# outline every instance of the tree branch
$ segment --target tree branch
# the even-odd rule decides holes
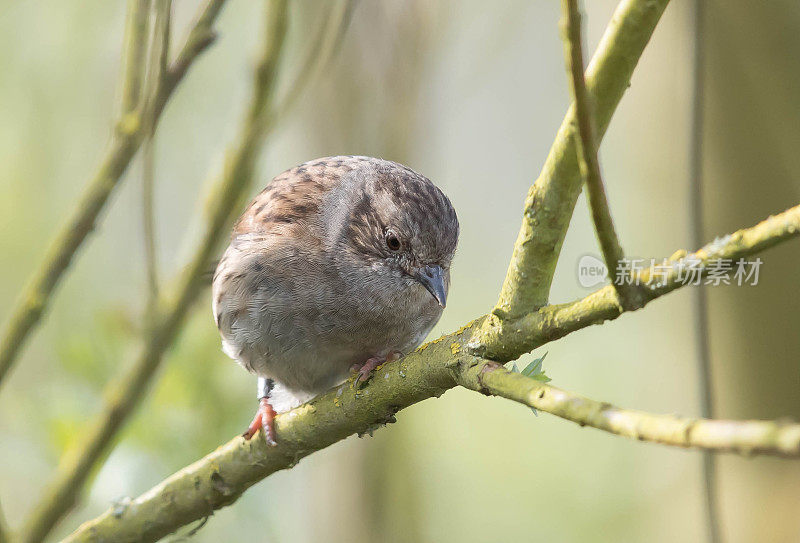
[[[499,299],[490,319],[514,318],[546,304],[556,264],[581,186],[581,181],[574,140],[575,108],[571,107],[562,124],[539,177],[529,191],[524,206],[523,220]],[[618,7],[586,72],[586,87],[595,106],[594,113],[598,141],[603,137],[612,115],[629,84],[633,71],[669,0],[623,0]]]
[[[332,4],[324,21],[320,26],[300,68],[292,83],[274,110],[276,116],[281,116],[274,120],[275,124],[279,123],[292,109],[302,95],[303,91],[309,82],[318,71],[335,57],[342,43],[356,7],[357,0],[344,0],[338,7]]]
[[[148,321],[153,316],[158,305],[159,293],[158,266],[156,244],[156,229],[154,208],[155,142],[152,134],[147,137],[143,145],[142,156],[142,190],[141,194],[142,202],[142,232],[144,243],[146,280],[147,284],[147,292],[144,313]]]
[[[483,360],[466,371],[459,374],[458,384],[476,391],[506,398],[574,422],[582,426],[589,426],[614,434],[639,440],[686,448],[699,448],[707,451],[736,453],[748,456],[759,454],[779,456],[790,458],[800,458],[800,424],[787,421],[749,421],[713,420],[654,414],[620,408],[605,402],[599,402],[507,370],[496,362]]]
[[[138,107],[143,88],[146,61],[145,54],[147,47],[147,36],[150,0],[129,0],[125,36],[125,57],[122,84],[121,110],[124,115],[132,112]]]
[[[176,473],[121,509],[116,508],[80,526],[65,542],[126,541],[154,541],[191,522],[209,516],[217,509],[233,503],[247,488],[276,471],[293,467],[301,458],[356,433],[367,433],[391,421],[399,410],[428,398],[435,397],[458,385],[511,398],[570,420],[611,432],[672,445],[702,447],[720,451],[800,457],[800,425],[783,423],[692,420],[623,410],[526,379],[523,386],[516,376],[504,377],[495,364],[475,355],[475,338],[488,315],[484,316],[445,336],[424,345],[406,357],[380,367],[364,389],[354,391],[351,380],[276,419],[277,447],[267,447],[263,440],[235,438],[208,455]],[[616,302],[613,287],[607,286],[578,301],[532,312],[510,348],[502,352],[514,359],[534,346],[541,345],[582,328],[618,317],[622,311]],[[751,227],[712,242],[696,252],[701,270],[714,258],[746,257],[800,234],[800,205]],[[650,301],[684,285],[671,275],[666,285],[647,290]],[[685,251],[673,255],[673,269],[683,269]],[[657,274],[651,267],[638,275],[643,282]]]
[[[705,238],[703,231],[704,204],[703,185],[704,124],[705,50],[705,0],[694,0],[692,29],[693,37],[692,95],[690,115],[691,131],[689,141],[689,171],[690,189],[687,195],[691,204],[690,213],[691,243],[697,247]],[[696,351],[700,415],[704,418],[714,418],[714,400],[710,345],[708,298],[706,289],[698,289],[694,296],[693,320]],[[722,535],[717,463],[715,455],[707,452],[703,454],[702,465],[706,524],[709,543],[723,543]]]
[[[1,509],[0,512],[0,543],[11,543],[11,535],[10,530],[6,522],[5,517]]]
[[[0,338],[0,385],[2,385],[24,342],[40,320],[60,279],[69,266],[71,260],[95,225],[99,215],[142,142],[145,131],[145,119],[152,119],[151,123],[156,123],[167,101],[195,59],[214,40],[212,27],[225,0],[208,0],[191,30],[184,46],[155,95],[134,112],[122,114],[118,121],[107,152],[94,176],[86,187],[82,196],[69,218],[58,232],[44,258],[13,309]],[[129,92],[124,89],[123,97]],[[131,35],[139,37],[138,32]]]
[[[147,284],[147,292],[145,312],[146,327],[152,325],[152,318],[158,306],[159,294],[158,268],[156,244],[156,230],[154,210],[155,124],[149,121],[145,137],[142,153],[142,218]],[[152,96],[163,83],[167,73],[171,27],[171,0],[156,0],[154,4],[154,21],[150,51],[148,84]]]
[[[602,178],[595,139],[592,109],[584,78],[584,65],[582,49],[581,24],[581,17],[578,6],[578,0],[563,0],[563,27],[565,55],[577,124],[576,150],[578,154],[579,168],[587,190],[587,198],[596,232],[608,273],[620,299],[621,305],[629,311],[636,308],[642,303],[634,283],[614,280],[614,274],[624,257],[624,252],[620,245],[611,215]]]
[[[470,345],[474,354],[497,361],[510,361],[544,344],[562,337],[574,331],[619,317],[625,310],[618,305],[613,287],[609,285],[576,302],[546,306],[514,320],[505,321],[501,326],[490,325],[483,335]],[[691,254],[679,250],[656,268],[647,268],[637,274],[633,279],[646,286],[642,291],[645,304],[684,285],[680,278],[694,270],[704,275],[709,263],[725,259],[737,259],[762,251],[779,242],[800,235],[800,206],[795,206],[754,226],[717,239]]]
[[[227,152],[224,171],[214,183],[208,198],[208,215],[203,235],[191,259],[155,320],[153,328],[149,328],[138,355],[127,375],[109,387],[105,395],[107,402],[103,412],[77,445],[65,455],[54,480],[46,489],[42,500],[25,524],[23,541],[33,542],[41,541],[73,506],[91,475],[109,452],[114,437],[138,404],[169,346],[179,331],[189,309],[202,289],[202,278],[217,247],[224,236],[233,211],[251,184],[257,153],[270,126],[267,119],[287,24],[286,0],[271,0],[268,5],[263,46],[255,72],[254,93],[236,143]]]

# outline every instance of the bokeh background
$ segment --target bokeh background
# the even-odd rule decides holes
[[[258,484],[233,506],[217,512],[191,540],[276,542],[347,541],[701,541],[705,539],[700,453],[630,441],[471,392],[454,390],[399,413],[397,423],[366,439],[351,437]],[[339,154],[370,154],[406,163],[436,181],[451,198],[463,224],[449,305],[433,337],[487,311],[496,300],[520,221],[521,206],[567,108],[568,91],[555,1],[423,1],[359,2],[339,53],[311,83],[264,148],[256,191],[278,172],[314,157]],[[0,9],[0,314],[3,319],[102,154],[117,106],[125,1],[2,1]],[[62,455],[101,406],[103,385],[122,372],[139,332],[146,289],[141,220],[141,181],[137,162],[61,286],[42,328],[36,331],[0,397],[0,502],[9,523],[17,526],[33,505]],[[708,0],[704,52],[704,233],[709,240],[797,203],[800,194],[800,6],[794,1],[747,2]],[[603,141],[601,158],[613,213],[627,253],[648,259],[691,246],[689,161],[694,70],[693,2],[677,0],[668,8]],[[206,292],[167,358],[146,400],[126,428],[83,503],[54,534],[64,535],[123,496],[135,496],[241,431],[254,410],[254,379],[222,355]],[[218,43],[197,63],[167,107],[157,138],[156,176],[159,265],[162,277],[173,277],[195,238],[206,179],[220,167],[222,149],[233,137],[250,88],[250,68],[260,31],[261,7],[243,0],[231,0],[220,19]],[[543,348],[547,372],[559,386],[627,407],[695,416],[699,411],[694,291],[686,288],[609,324],[586,329]],[[800,416],[798,243],[791,242],[766,252],[758,286],[710,288],[710,341],[717,415],[732,419]],[[800,541],[800,464],[794,461],[719,456],[719,495],[725,541]],[[598,251],[584,201],[581,197],[562,254],[550,300],[560,303],[587,294],[576,280],[578,257]],[[329,6],[313,0],[293,2],[283,84],[291,80]],[[586,5],[587,52],[593,51],[616,5],[611,0],[593,0]],[[198,4],[182,0],[173,5],[177,38]]]

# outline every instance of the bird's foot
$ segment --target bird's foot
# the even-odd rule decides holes
[[[275,437],[274,421],[276,413],[270,403],[268,397],[264,397],[259,399],[259,408],[256,413],[255,416],[248,429],[242,436],[246,439],[250,439],[262,428],[264,432],[264,438],[268,445],[273,446],[277,445]]]
[[[403,354],[397,351],[392,351],[388,356],[382,357],[372,357],[362,364],[355,364],[352,369],[357,373],[354,385],[354,387],[357,391],[365,382],[369,380],[373,371],[379,366],[387,362],[391,362],[400,358]]]

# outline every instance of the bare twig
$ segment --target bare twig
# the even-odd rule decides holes
[[[232,211],[250,185],[258,151],[269,128],[265,121],[269,110],[287,23],[286,0],[270,0],[267,4],[265,33],[259,61],[255,69],[255,79],[253,96],[236,142],[227,152],[224,171],[213,184],[208,199],[208,214],[202,238],[184,271],[169,294],[152,328],[146,335],[131,369],[122,379],[110,386],[105,395],[107,403],[102,413],[76,446],[63,458],[55,479],[46,489],[43,498],[26,523],[23,532],[23,541],[34,542],[43,539],[75,503],[94,470],[109,452],[114,437],[138,404],[160,363],[166,350],[180,330],[187,313],[203,286],[202,277],[217,246],[226,234]]]
[[[56,235],[44,259],[32,276],[30,281],[13,309],[0,338],[0,385],[2,385],[24,342],[41,318],[55,289],[74,256],[90,232],[94,229],[99,215],[139,147],[145,133],[145,119],[150,119],[156,124],[167,101],[191,65],[201,52],[212,43],[214,35],[212,27],[225,0],[207,0],[191,30],[180,53],[169,69],[155,96],[135,112],[121,115],[109,147],[98,169],[69,218]]]
[[[581,179],[572,135],[576,112],[571,108],[567,113],[539,177],[529,191],[524,206],[523,220],[499,299],[488,322],[494,324],[506,318],[512,319],[547,304],[556,264],[581,186]],[[635,67],[669,0],[623,0],[618,7],[585,74],[586,88],[593,102],[597,142],[604,136],[612,115],[628,86]]]
[[[145,261],[147,284],[146,308],[145,313],[147,319],[153,316],[158,304],[159,290],[157,256],[155,236],[154,199],[154,163],[155,143],[153,137],[149,137],[144,143],[142,157],[142,220],[145,255]]]
[[[584,78],[583,43],[581,33],[581,17],[577,0],[562,0],[565,55],[573,98],[573,105],[577,123],[576,146],[580,170],[587,190],[587,198],[596,232],[608,273],[620,299],[621,304],[628,310],[634,309],[641,303],[635,285],[625,280],[620,281],[614,280],[619,264],[624,259],[624,253],[617,236],[611,215],[602,179],[595,138],[594,117]]]
[[[2,510],[0,510],[0,543],[11,543],[11,533],[4,516]]]
[[[357,4],[357,0],[343,0],[338,7],[332,5],[329,15],[321,25],[311,46],[294,80],[274,111],[278,118],[274,121],[277,125],[294,107],[310,80],[329,62],[336,56],[350,23]]]
[[[578,301],[544,307],[507,323],[504,327],[489,326],[488,330],[472,343],[471,348],[475,354],[497,361],[509,361],[546,343],[562,337],[576,330],[617,318],[626,311],[617,304],[614,288],[609,285]],[[645,304],[684,285],[688,276],[697,273],[699,277],[706,272],[706,267],[721,260],[742,258],[768,248],[781,241],[800,235],[800,205],[765,220],[753,227],[741,230],[712,242],[690,254],[680,250],[656,268],[647,268],[635,275],[634,280],[647,287],[642,289]]]
[[[154,186],[155,124],[149,119],[142,154],[142,217],[147,281],[148,289],[145,316],[149,327],[158,305],[159,289],[154,210]],[[171,0],[156,0],[155,7],[153,37],[151,41],[148,79],[150,95],[154,95],[160,85],[162,85],[167,74],[170,38]]]
[[[65,542],[120,541],[154,541],[233,502],[249,487],[278,470],[291,468],[303,457],[356,433],[362,433],[392,420],[399,410],[428,398],[436,397],[459,384],[485,392],[501,394],[564,418],[611,432],[678,446],[694,446],[729,452],[800,457],[800,425],[777,422],[710,421],[654,415],[619,409],[550,387],[541,388],[539,382],[518,376],[507,378],[497,370],[497,364],[474,355],[470,346],[487,316],[483,316],[457,331],[426,344],[401,360],[381,367],[365,389],[355,390],[350,381],[275,419],[279,445],[268,448],[263,440],[235,438],[207,456],[176,473],[136,499],[121,511],[117,508],[81,525]],[[530,338],[523,342],[519,337],[511,345],[516,351],[505,351],[510,359],[524,354],[532,342],[541,345],[585,327],[618,317],[621,311],[611,285],[579,301],[534,312],[522,333]],[[800,234],[800,205],[753,226],[716,241],[693,253],[699,260],[695,269],[703,271],[711,259],[748,256]],[[673,276],[664,287],[651,290],[651,300],[684,285]],[[656,273],[652,267],[639,275],[645,281]]]
[[[704,16],[705,4],[704,0],[694,0],[694,39],[693,96],[691,116],[691,132],[689,154],[690,191],[689,195],[692,239],[695,246],[705,239],[703,229],[703,207],[702,166],[703,150],[704,48]],[[700,400],[700,413],[703,418],[714,418],[710,344],[709,334],[707,290],[698,288],[694,295],[694,314],[697,354],[698,385]],[[702,461],[703,483],[708,541],[712,543],[722,542],[717,490],[717,475],[716,456],[704,451]]]
[[[599,402],[507,370],[498,364],[490,361],[483,361],[459,375],[459,384],[473,390],[510,399],[574,422],[582,426],[588,426],[633,439],[686,448],[698,448],[706,451],[735,453],[747,456],[762,454],[792,458],[800,458],[800,424],[787,421],[742,421],[687,418],[674,415],[660,415],[620,408],[605,402]]]
[[[129,0],[125,34],[125,57],[122,84],[121,111],[123,115],[133,113],[140,104],[140,98],[143,92],[145,71],[150,0]]]

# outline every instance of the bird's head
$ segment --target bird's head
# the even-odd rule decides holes
[[[456,213],[447,196],[428,179],[404,166],[388,161],[371,159],[351,172],[350,182],[342,183],[350,205],[339,233],[342,248],[375,276],[404,288],[417,289],[423,286],[443,308],[446,304],[450,265],[458,242],[459,225]]]

